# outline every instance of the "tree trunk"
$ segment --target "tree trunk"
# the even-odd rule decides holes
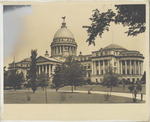
[[[73,84],[71,87],[72,91],[73,94]]]
[[[111,87],[111,93],[112,91],[112,85]]]
[[[58,88],[56,88],[56,92],[58,92]]]
[[[45,98],[47,104],[47,91],[45,86]]]
[[[16,90],[16,86],[13,86],[14,90],[15,92]]]
[[[111,97],[112,88],[111,86],[110,89],[110,95]]]

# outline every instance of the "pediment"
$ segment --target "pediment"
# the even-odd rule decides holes
[[[49,62],[49,60],[41,56],[37,58],[37,63],[42,62]]]
[[[57,59],[42,57],[44,56],[39,56],[37,59],[37,63],[48,62],[60,62],[56,60]]]

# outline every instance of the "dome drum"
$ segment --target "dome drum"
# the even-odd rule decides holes
[[[62,55],[67,52],[69,56],[70,55],[77,55],[77,47],[76,46],[64,45],[54,45],[56,46],[51,46],[51,52],[52,58],[54,56],[58,56]]]

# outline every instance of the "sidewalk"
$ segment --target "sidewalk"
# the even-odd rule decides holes
[[[111,92],[111,95],[118,96],[122,97],[133,98],[133,95],[130,93],[123,93],[115,92]],[[93,93],[96,94],[107,94],[107,92],[99,91],[90,91],[92,95]],[[76,90],[72,91],[78,93],[87,93],[88,95],[88,91]],[[58,90],[58,92],[72,92],[69,90]],[[141,94],[137,94],[137,99],[141,100]],[[143,100],[147,100],[145,99],[146,95],[143,94]],[[54,90],[46,90],[49,91],[56,91]],[[110,95],[110,92],[109,93]]]

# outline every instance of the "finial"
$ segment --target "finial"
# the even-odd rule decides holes
[[[65,20],[66,16],[64,16],[63,18],[62,16],[63,22],[61,28],[67,28],[66,25]]]
[[[63,19],[63,23],[65,23],[65,20],[66,16],[65,16],[61,18]]]

